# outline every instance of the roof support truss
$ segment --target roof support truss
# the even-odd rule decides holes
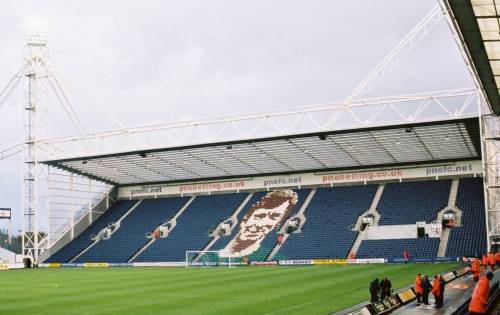
[[[447,120],[473,117],[477,117],[477,91],[472,89],[453,90],[348,101],[329,104],[307,105],[287,110],[278,110],[234,116],[133,127],[96,133],[41,140],[39,144],[53,147],[51,159],[67,158],[73,156],[83,156],[159,148],[174,147],[207,143],[240,140],[318,132],[322,132],[393,125]],[[85,145],[91,142],[93,146]],[[138,148],[137,143],[142,144]]]

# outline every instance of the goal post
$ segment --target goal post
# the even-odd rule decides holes
[[[203,267],[222,266],[226,266],[230,267],[235,265],[234,258],[226,257],[220,257],[220,251],[209,251],[211,250],[203,251],[192,250],[194,251],[186,251],[186,268],[191,267]]]

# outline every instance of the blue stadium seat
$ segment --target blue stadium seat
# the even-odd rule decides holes
[[[175,215],[189,199],[188,197],[177,197],[175,198],[153,199],[143,200],[121,223],[120,228],[112,234],[111,238],[107,240],[102,240],[82,255],[75,260],[75,263],[98,262],[123,263],[133,256],[137,251],[149,241],[146,236],[148,232],[152,232],[157,226],[174,217]]]
[[[230,194],[222,194],[197,196],[194,200],[177,220],[177,225],[172,231],[167,238],[162,238],[158,239],[134,260],[137,262],[174,262],[185,261],[185,252],[191,250],[200,250],[204,248],[211,239],[209,233],[222,221],[228,217],[239,207],[246,197],[246,193],[234,193]]]
[[[295,259],[326,258],[346,258],[359,232],[351,231],[352,226],[356,223],[357,218],[370,207],[372,201],[377,190],[377,185],[364,185],[362,186],[349,186],[329,188],[319,188],[311,201],[305,211],[306,221],[302,233],[291,234],[279,252],[280,258]]]
[[[55,262],[65,263],[70,261],[74,257],[94,242],[90,238],[96,235],[105,227],[119,220],[137,201],[133,200],[134,201],[119,201],[113,205],[110,209],[103,214],[90,226],[73,240],[66,245],[46,260],[45,261],[46,263]]]
[[[404,183],[387,183],[385,187],[377,207],[378,211],[381,215],[379,225],[390,225],[413,224],[424,221],[429,223],[437,219],[437,214],[443,207],[447,205],[451,184],[451,180],[433,180],[431,181],[403,182]]]
[[[417,238],[413,239],[403,239],[381,240],[366,240],[362,241],[355,258],[376,258],[399,259],[403,259],[402,254],[405,249],[409,252],[410,258],[433,259],[436,257],[440,241],[440,238]]]
[[[485,216],[484,195],[482,178],[465,178],[459,180],[459,184],[456,202],[456,206],[462,210],[462,217],[461,222],[462,226],[451,229],[446,251],[446,257],[453,257],[472,256],[476,257],[481,254],[487,252],[486,220]]]

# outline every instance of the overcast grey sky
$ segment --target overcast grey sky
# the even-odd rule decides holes
[[[180,120],[258,111],[298,105],[338,101],[346,98],[357,84],[435,4],[435,0],[311,0],[193,1],[186,0],[104,1],[62,1],[11,0],[0,3],[0,89],[21,66],[25,28],[32,19],[46,19],[49,29],[50,61],[60,69],[104,111],[115,116],[127,126],[156,122],[171,122]],[[370,96],[401,94],[472,86],[472,82],[444,19],[412,53],[406,57]],[[13,207],[16,229],[20,225],[21,157],[0,161],[0,206]],[[22,140],[22,103],[19,95],[14,95],[10,102],[0,109],[0,148]],[[113,122],[103,118],[95,108],[75,101],[75,106],[89,131],[117,127]],[[51,135],[67,134],[60,107],[51,108]]]

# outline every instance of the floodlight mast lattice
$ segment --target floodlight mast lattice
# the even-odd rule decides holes
[[[435,5],[431,10],[389,53],[354,89],[350,96],[345,100],[349,101],[358,98],[374,89],[374,88],[385,76],[392,68],[396,64],[415,48],[426,35],[440,22],[444,15],[439,5]]]
[[[38,140],[42,137],[48,136],[48,121],[47,92],[48,76],[44,64],[48,58],[47,39],[47,30],[40,29],[29,29],[27,33],[26,43],[24,51],[25,72],[24,97],[24,113],[23,117],[24,123],[25,145],[25,158],[23,162],[23,172],[22,205],[23,212],[22,251],[23,257],[31,260],[36,263],[41,250],[40,245],[47,237],[46,233],[39,234],[39,223],[38,219],[39,205],[39,180],[43,173],[42,166],[38,164],[41,151],[38,147]]]

